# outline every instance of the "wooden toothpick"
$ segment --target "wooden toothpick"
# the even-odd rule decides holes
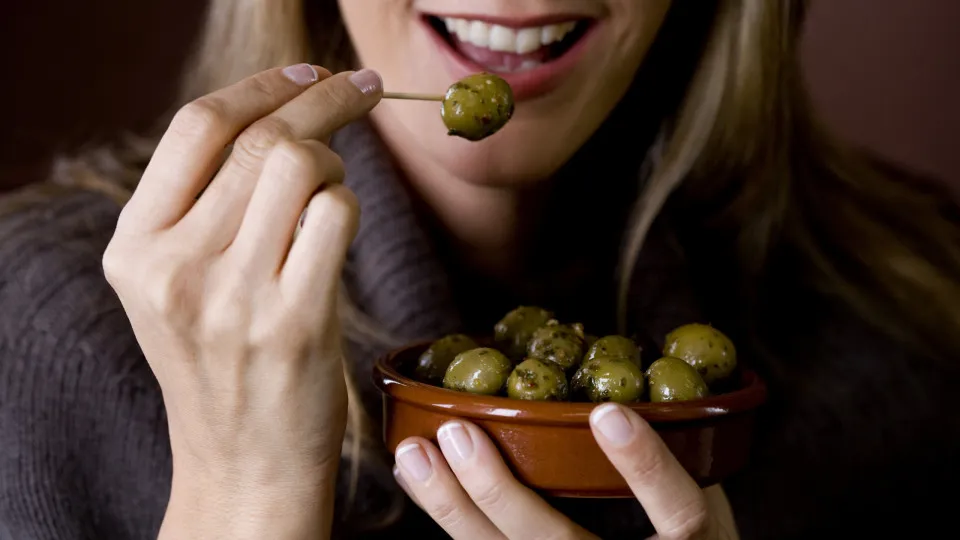
[[[418,100],[423,101],[443,101],[443,96],[439,95],[396,92],[384,92],[382,98],[387,99]]]

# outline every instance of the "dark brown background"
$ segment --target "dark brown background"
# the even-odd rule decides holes
[[[6,106],[0,126],[0,186],[13,186],[42,176],[47,159],[56,152],[67,152],[86,142],[114,135],[121,129],[143,130],[169,105],[179,69],[199,24],[204,2],[196,0],[13,0],[0,7],[0,58],[5,71],[0,88],[0,102]],[[816,99],[828,121],[843,136],[920,172],[960,185],[960,32],[960,0],[816,0],[808,25],[805,52],[809,79]]]

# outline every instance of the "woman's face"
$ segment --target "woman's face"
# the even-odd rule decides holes
[[[386,100],[374,111],[374,119],[397,150],[430,164],[473,184],[512,185],[550,177],[596,130],[626,92],[665,17],[672,0],[338,0],[361,64],[381,72],[387,91],[443,94],[451,83],[471,73],[483,71],[497,73],[512,85],[517,102],[514,117],[500,132],[478,143],[446,135],[438,103]]]

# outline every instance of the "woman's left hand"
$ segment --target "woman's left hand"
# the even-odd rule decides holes
[[[514,478],[490,439],[475,425],[458,420],[445,423],[438,431],[439,449],[426,439],[416,437],[405,440],[397,446],[395,476],[412,499],[456,540],[478,539],[580,539],[597,537],[574,523]],[[738,539],[730,507],[719,485],[702,490],[686,472],[654,430],[637,413],[616,404],[605,404],[595,408],[590,417],[591,428],[598,444],[626,481],[646,512],[660,539]]]

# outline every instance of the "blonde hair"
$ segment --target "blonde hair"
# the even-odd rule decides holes
[[[786,240],[805,256],[812,284],[843,299],[855,312],[905,343],[937,351],[960,351],[960,332],[937,330],[944,326],[960,327],[960,286],[955,278],[960,272],[960,228],[946,218],[937,195],[882,173],[828,138],[809,110],[800,72],[798,47],[806,0],[719,0],[698,65],[679,108],[663,135],[652,175],[637,202],[621,258],[619,320],[625,326],[630,277],[650,226],[670,195],[682,184],[692,197],[717,197],[719,193],[736,193],[715,217],[735,228],[744,269],[759,272],[773,244]],[[268,68],[312,60],[335,71],[354,67],[354,59],[336,0],[317,0],[305,6],[303,0],[212,0],[203,36],[184,81],[182,101],[189,100]],[[97,188],[122,201],[132,189],[153,148],[153,140],[136,140],[121,154],[94,151],[80,159],[61,162],[55,170],[54,183]],[[399,344],[397,338],[385,335],[343,295],[341,314],[348,337],[389,347]],[[350,384],[350,430],[343,452],[353,457],[353,486],[362,449],[371,440],[354,385]],[[826,220],[808,211],[819,198],[834,215]],[[823,228],[843,234],[822,235]]]

